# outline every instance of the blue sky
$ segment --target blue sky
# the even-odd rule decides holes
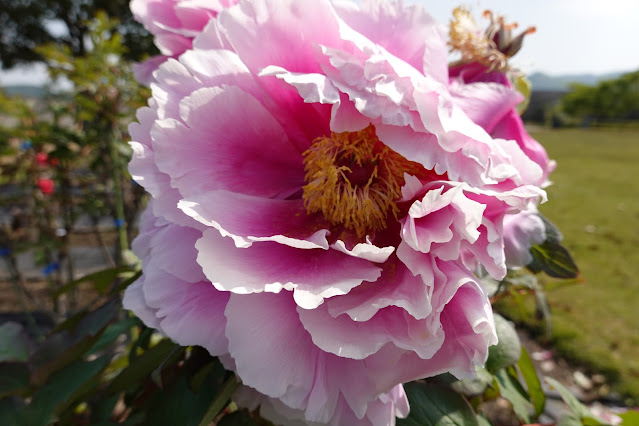
[[[429,12],[441,22],[448,22],[453,8],[460,4],[465,4],[471,7],[480,23],[484,24],[488,22],[479,16],[486,8],[505,16],[507,22],[517,21],[522,29],[534,25],[538,32],[527,37],[523,48],[514,59],[517,66],[527,72],[541,71],[551,74],[584,73],[604,73],[614,71],[630,71],[639,69],[639,48],[638,44],[639,18],[639,0],[467,0],[463,3],[450,0],[408,0],[407,3],[418,3],[424,5]]]
[[[473,9],[479,22],[484,26],[488,22],[480,17],[483,10],[490,9],[505,16],[508,22],[515,21],[520,24],[520,29],[533,25],[537,27],[537,33],[527,37],[523,48],[513,62],[526,73],[540,71],[554,75],[578,73],[603,73],[617,71],[630,71],[639,69],[639,48],[638,44],[639,20],[639,0],[467,0],[463,2],[448,0],[405,0],[406,3],[421,3],[436,18],[442,22],[449,22],[453,8],[460,4],[465,4]],[[41,67],[0,74],[0,85],[17,84],[40,84],[46,77],[46,71]]]

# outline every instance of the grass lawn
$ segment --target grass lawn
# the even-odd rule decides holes
[[[613,388],[639,402],[639,130],[589,129],[540,131],[532,135],[546,147],[550,156],[559,163],[551,178],[555,185],[548,188],[549,202],[539,209],[564,232],[564,244],[573,254],[585,283],[557,289],[547,292],[553,316],[553,344],[562,355],[596,371],[604,372],[616,382]]]

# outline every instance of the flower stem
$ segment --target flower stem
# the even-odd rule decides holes
[[[122,265],[123,256],[125,252],[129,248],[125,221],[124,204],[121,181],[122,177],[118,155],[117,144],[121,137],[119,129],[115,128],[113,133],[114,137],[110,144],[110,151],[112,170],[113,188],[114,196],[116,228],[118,237],[118,255],[116,261],[117,266]]]
[[[208,426],[219,413],[228,403],[232,394],[237,387],[239,383],[235,374],[233,374],[224,384],[220,392],[212,402],[209,408],[199,424],[199,426]]]

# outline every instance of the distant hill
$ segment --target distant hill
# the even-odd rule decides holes
[[[26,98],[37,98],[39,99],[44,97],[46,93],[46,89],[42,86],[20,85],[11,85],[9,86],[4,86],[0,88],[3,91],[8,95],[18,95],[22,96]]]
[[[573,74],[559,75],[555,76],[539,72],[536,72],[527,76],[531,83],[534,91],[570,91],[570,83],[578,83],[593,86],[603,80],[614,79],[627,72],[617,72],[602,74]]]
[[[539,72],[536,72],[527,76],[531,83],[534,91],[555,91],[564,92],[570,89],[569,85],[572,83],[579,83],[587,85],[595,85],[602,80],[613,79],[627,72],[617,72],[602,74],[581,74],[551,75]],[[46,92],[44,88],[40,86],[22,85],[13,85],[0,88],[10,95],[21,95],[28,98],[43,98]]]

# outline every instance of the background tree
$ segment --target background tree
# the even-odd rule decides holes
[[[87,22],[94,16],[99,9],[120,21],[117,31],[123,36],[123,43],[127,48],[126,59],[139,60],[147,54],[152,54],[156,52],[151,36],[141,25],[134,20],[129,8],[129,0],[0,0],[0,61],[3,69],[8,69],[20,64],[26,64],[42,61],[42,56],[34,49],[39,45],[46,43],[57,43],[67,46],[74,56],[84,56],[87,50],[88,34]],[[66,28],[63,34],[54,34],[49,30],[52,22],[63,24]]]
[[[561,110],[569,116],[583,120],[592,120],[599,122],[639,119],[639,71],[625,74],[618,78],[604,81],[594,87],[578,84],[572,86],[572,91],[563,97],[561,103]]]

